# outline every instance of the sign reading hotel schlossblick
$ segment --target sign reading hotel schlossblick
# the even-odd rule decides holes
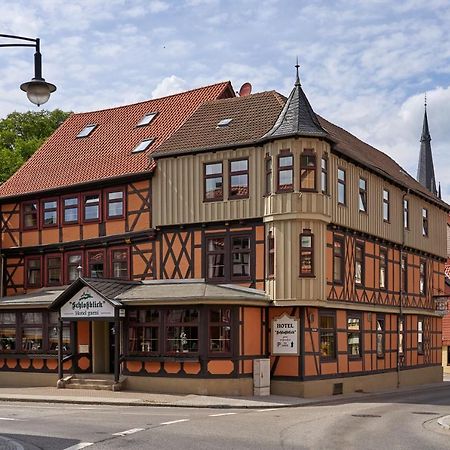
[[[114,318],[114,306],[109,302],[104,299],[89,287],[86,287],[81,290],[61,307],[61,318]]]
[[[272,336],[272,355],[299,355],[299,319],[283,314],[282,316],[274,318],[272,322],[271,332]]]

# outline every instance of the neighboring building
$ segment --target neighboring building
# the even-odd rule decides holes
[[[161,391],[235,395],[252,393],[254,360],[271,356],[271,393],[311,396],[441,380],[441,319],[435,312],[433,296],[444,291],[445,227],[449,206],[403,171],[390,157],[315,114],[302,90],[298,76],[289,98],[272,91],[235,98],[229,82],[135,105],[71,116],[21,169],[0,188],[2,223],[3,298],[0,302],[0,383],[55,383],[58,363],[66,374],[110,372],[126,376],[128,387]]]
[[[450,311],[443,317],[442,324],[442,364],[444,368],[444,373],[450,373],[450,354],[449,350],[450,344]],[[445,268],[445,294],[450,297],[450,232],[450,215],[447,222],[447,262]],[[447,299],[447,309],[450,305]]]

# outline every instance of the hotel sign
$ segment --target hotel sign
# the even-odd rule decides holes
[[[272,355],[299,355],[299,319],[283,314],[283,315],[272,320],[271,335],[272,333]]]
[[[86,318],[114,318],[114,307],[111,303],[104,299],[89,287],[86,287],[81,290],[71,299],[61,307],[61,318],[77,318],[81,319]]]

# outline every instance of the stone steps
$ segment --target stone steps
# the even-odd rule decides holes
[[[120,391],[122,389],[122,385],[124,380],[121,380],[117,383],[115,383],[111,375],[105,375],[99,376],[95,374],[91,375],[92,379],[85,375],[83,376],[75,375],[66,377],[58,383],[58,388],[75,389]]]

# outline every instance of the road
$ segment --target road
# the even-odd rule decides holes
[[[37,449],[54,450],[86,448],[90,450],[110,449],[247,449],[369,449],[450,449],[450,432],[443,429],[438,425],[436,419],[441,416],[450,414],[450,388],[441,388],[379,396],[356,402],[291,408],[251,410],[137,407],[94,405],[90,406],[9,402],[0,402],[0,450],[33,450]]]

